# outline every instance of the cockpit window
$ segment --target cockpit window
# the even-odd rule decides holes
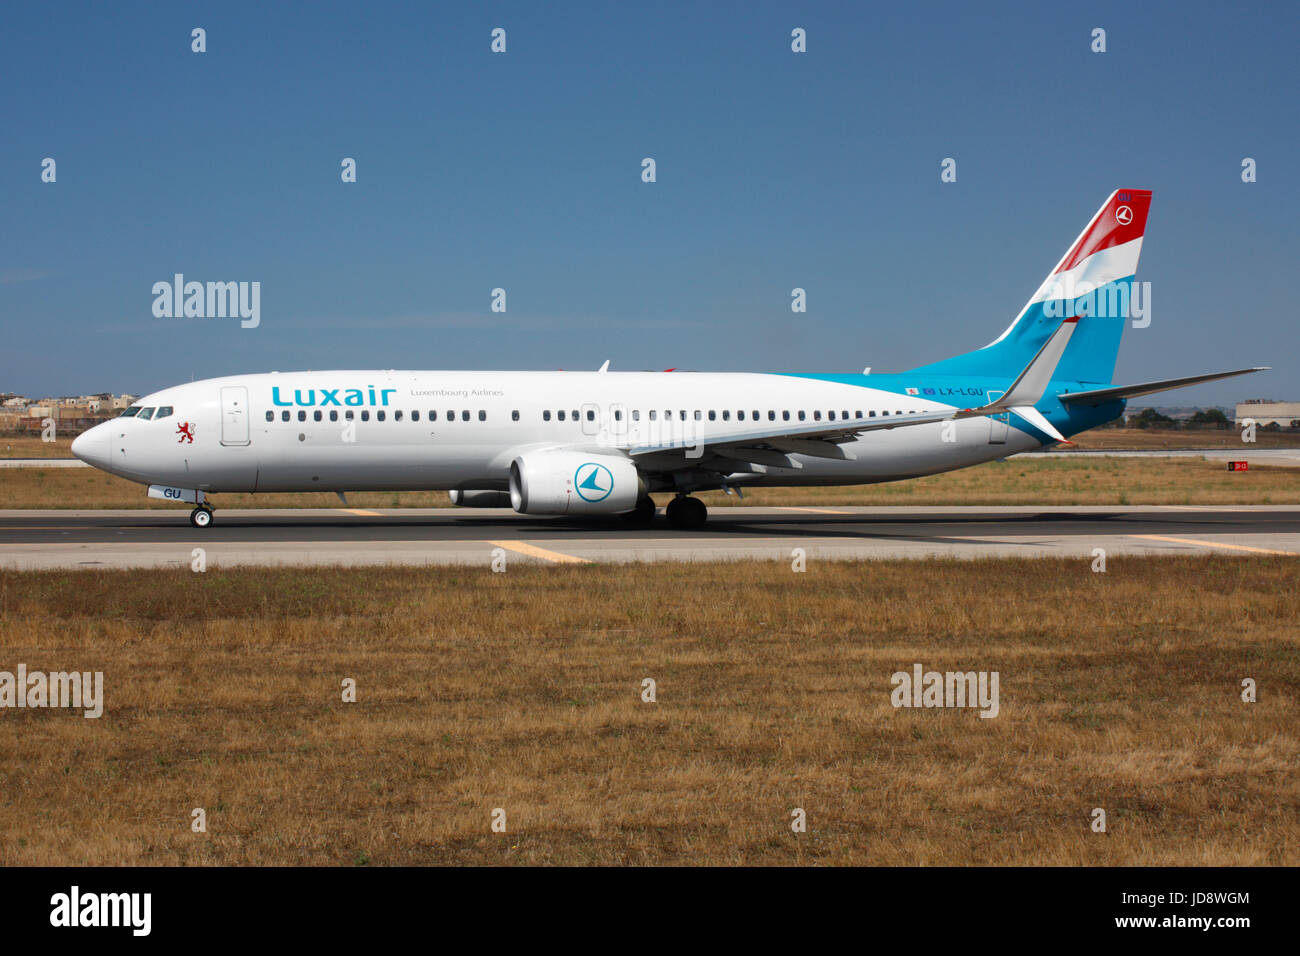
[[[173,406],[163,406],[158,408],[154,418],[156,420],[168,417],[173,413]]]
[[[138,406],[131,406],[126,408],[121,412],[120,417],[135,417],[142,409]]]
[[[155,407],[146,407],[141,409],[140,413],[138,417],[143,420],[148,420],[152,418],[155,411]]]

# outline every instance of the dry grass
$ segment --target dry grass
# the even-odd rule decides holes
[[[61,437],[53,442],[44,442],[38,437],[23,436],[0,438],[0,459],[73,458],[70,448],[73,436]]]
[[[1016,459],[908,481],[873,485],[818,488],[751,489],[743,500],[717,492],[700,496],[712,506],[883,505],[1156,504],[1300,504],[1300,469],[1258,465],[1243,473],[1227,472],[1224,463],[1193,459]],[[31,508],[178,508],[174,502],[146,498],[144,487],[93,469],[0,469],[0,509]],[[339,508],[339,498],[326,492],[297,494],[219,495],[212,499],[217,508],[299,507]],[[447,507],[450,500],[441,492],[349,493],[349,505],[364,508]]]
[[[1073,439],[1081,449],[1130,450],[1243,449],[1242,458],[1248,458],[1250,449],[1265,448],[1300,448],[1300,432],[1281,431],[1273,432],[1257,429],[1255,444],[1246,444],[1241,441],[1241,431],[1234,429],[1176,429],[1098,428],[1080,434]]]
[[[1299,565],[1286,558],[1113,559],[1108,574],[1090,574],[1087,561],[818,562],[801,575],[778,563],[481,569],[286,569],[228,572],[0,572],[1,668],[104,670],[108,708],[98,722],[64,711],[0,711],[0,861],[10,864],[706,863],[711,864],[1300,864]],[[1002,715],[989,721],[972,711],[896,710],[889,705],[890,674],[920,661],[928,668],[1000,671]],[[792,807],[808,811],[809,831],[796,837],[787,824]],[[209,833],[190,833],[190,809],[207,808]],[[1091,808],[1108,809],[1109,833],[1089,831]],[[1258,680],[1259,703],[1239,700],[1242,678]],[[357,679],[359,702],[340,702],[342,678]],[[508,833],[489,832],[491,811],[506,809]],[[639,700],[644,677],[658,681],[658,703]]]

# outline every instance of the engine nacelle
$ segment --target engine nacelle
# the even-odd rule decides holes
[[[479,508],[502,508],[511,507],[511,497],[509,492],[492,490],[451,490],[449,496],[452,504],[460,507]]]
[[[527,453],[516,458],[510,466],[509,493],[512,507],[521,514],[552,515],[581,514],[613,514],[630,511],[644,492],[644,487],[634,463],[620,456],[593,454],[558,449]]]

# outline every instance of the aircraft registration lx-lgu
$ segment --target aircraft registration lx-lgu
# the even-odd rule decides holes
[[[622,515],[630,524],[645,525],[656,517],[653,493],[672,493],[665,515],[674,528],[699,528],[707,509],[691,491],[759,486],[835,485],[890,481],[953,470],[1051,444],[1120,416],[1129,398],[1259,370],[1251,368],[1124,386],[1111,385],[1152,194],[1130,188],[1114,191],[1008,328],[985,347],[900,374],[689,373],[598,372],[346,371],[252,374],[192,382],[156,392],[74,440],[72,453],[98,468],[150,486],[148,495],[196,504],[190,522],[202,529],[213,521],[207,494],[225,492],[448,490],[455,505],[504,508],[537,515]]]

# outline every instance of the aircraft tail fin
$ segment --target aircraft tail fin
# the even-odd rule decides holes
[[[1058,365],[1056,377],[1067,380],[1110,384],[1128,311],[1152,194],[1150,190],[1120,189],[1111,194],[1003,334],[983,348],[912,370],[932,374],[1013,376],[1030,362],[1067,316],[1081,316],[1078,326]]]

